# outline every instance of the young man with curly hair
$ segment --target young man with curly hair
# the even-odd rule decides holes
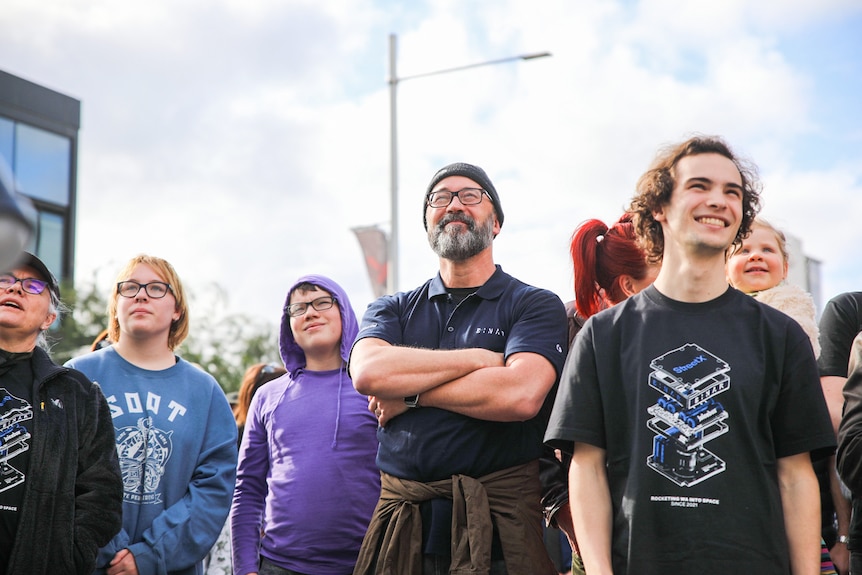
[[[719,137],[695,137],[661,152],[652,168],[640,178],[630,209],[647,255],[662,267],[652,286],[587,320],[570,353],[545,439],[553,446],[571,452],[570,497],[574,526],[587,573],[647,574],[691,572],[722,575],[742,568],[756,573],[819,574],[820,542],[819,492],[811,457],[831,454],[835,443],[809,338],[794,320],[727,285],[724,252],[745,237],[758,210],[760,189],[755,168],[738,158]]]

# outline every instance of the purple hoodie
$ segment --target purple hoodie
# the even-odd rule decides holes
[[[234,573],[240,575],[258,571],[260,555],[287,570],[325,575],[346,575],[352,572],[361,543],[380,492],[379,471],[375,465],[377,419],[367,410],[367,398],[355,391],[345,368],[353,341],[358,331],[358,323],[346,293],[333,280],[317,275],[308,275],[298,279],[288,291],[285,309],[295,286],[307,281],[336,297],[342,323],[341,354],[344,364],[341,369],[321,372],[306,370],[306,355],[293,338],[288,314],[283,314],[279,341],[281,356],[288,373],[260,388],[253,398],[239,454],[236,487],[231,514]]]

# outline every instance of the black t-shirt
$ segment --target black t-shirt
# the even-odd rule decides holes
[[[846,292],[833,297],[824,308],[819,325],[820,332],[821,354],[818,360],[818,366],[821,377],[826,376],[847,377],[849,360],[851,348],[856,335],[862,332],[862,292]],[[852,502],[851,524],[849,530],[850,540],[849,549],[858,553],[862,548],[862,500],[855,493]]]
[[[13,357],[8,359],[4,353],[0,358],[0,406],[0,574],[4,574],[11,554],[18,526],[29,465],[33,415],[32,396],[32,370],[28,358]]]
[[[818,365],[821,376],[832,376],[847,377],[847,372],[851,346],[853,341],[858,333],[862,332],[862,292],[846,292],[832,298],[825,307],[819,323],[821,354],[818,360]]]
[[[613,555],[615,572],[644,574],[676,572],[724,574],[743,564],[756,573],[789,573],[788,552],[777,474],[778,459],[810,451],[814,457],[830,453],[835,443],[808,336],[793,319],[733,289],[713,301],[697,304],[672,301],[652,287],[589,319],[576,338],[566,364],[545,440],[553,446],[570,452],[574,441],[606,449],[609,488],[613,510]]]

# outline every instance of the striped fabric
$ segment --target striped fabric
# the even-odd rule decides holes
[[[837,572],[831,560],[828,549],[824,540],[821,538],[821,569],[820,571],[821,575],[837,575]]]

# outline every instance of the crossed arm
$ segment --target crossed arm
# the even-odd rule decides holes
[[[419,394],[421,406],[436,407],[480,419],[492,421],[526,421],[538,413],[556,378],[556,372],[549,360],[539,354],[527,352],[515,353],[505,359],[503,354],[480,348],[437,350],[394,346],[383,340],[375,338],[366,338],[356,342],[351,355],[350,370],[355,388],[362,394],[369,396],[369,410],[376,412],[381,426],[406,410],[403,397]]]

